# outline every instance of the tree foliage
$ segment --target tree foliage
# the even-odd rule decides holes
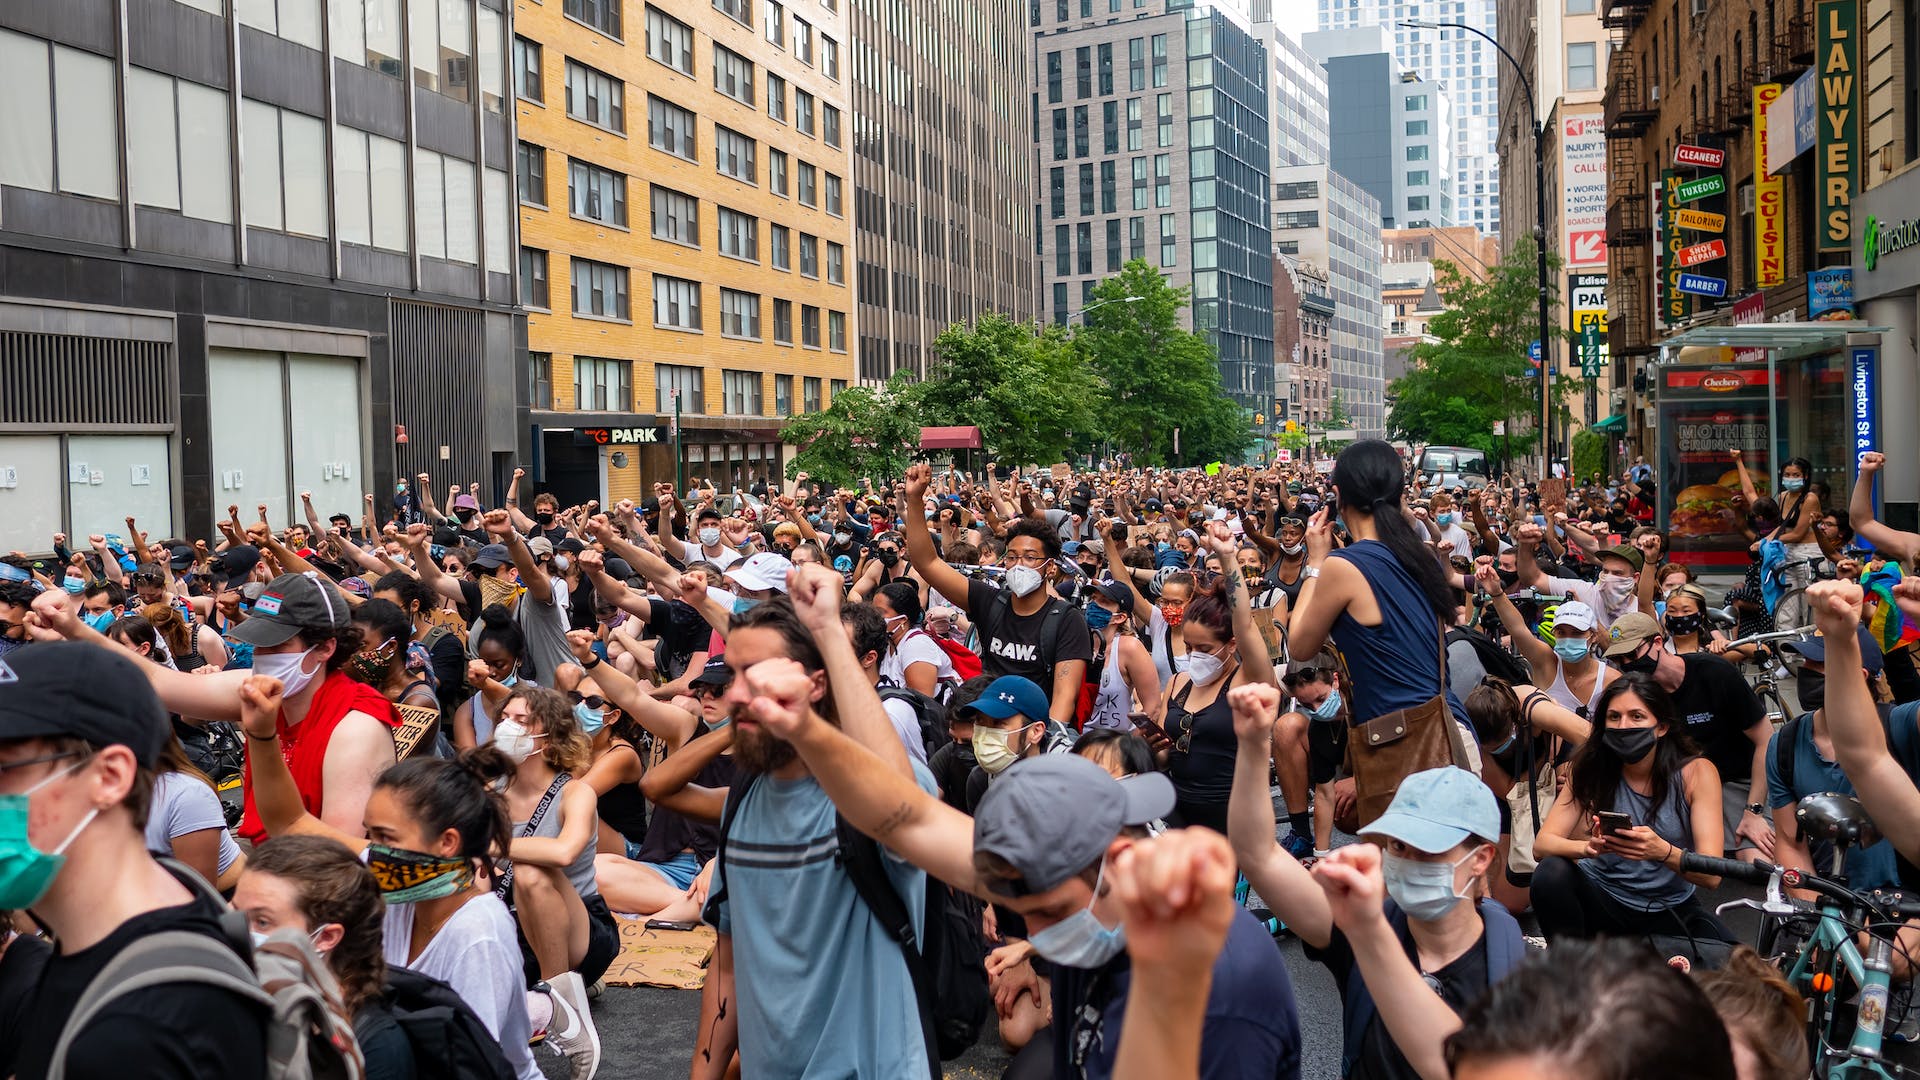
[[[1223,392],[1215,350],[1203,335],[1181,328],[1179,312],[1189,304],[1190,288],[1172,288],[1145,260],[1136,259],[1094,288],[1081,328],[1072,338],[1077,350],[1108,390],[1099,410],[1101,432],[1115,447],[1134,451],[1142,463],[1157,464],[1176,460],[1173,450],[1175,429],[1180,431],[1179,463],[1238,460],[1254,439],[1249,416]]]
[[[835,394],[826,410],[794,417],[781,429],[781,441],[800,448],[788,463],[785,474],[791,479],[803,470],[824,484],[848,488],[867,476],[878,482],[902,476],[918,449],[921,423],[919,398],[924,389],[909,372],[902,369],[884,388],[851,387]]]
[[[1093,430],[1096,406],[1105,390],[1097,377],[1075,350],[1069,335],[1059,327],[1040,329],[991,312],[978,318],[971,329],[956,322],[934,341],[935,360],[919,393],[922,422],[930,426],[977,426],[986,449],[1000,461],[1044,464],[1067,459],[1073,441]]]
[[[1427,322],[1428,340],[1414,346],[1411,369],[1389,389],[1394,402],[1387,419],[1388,432],[1411,441],[1474,447],[1492,455],[1501,451],[1505,440],[1493,434],[1494,423],[1505,420],[1508,436],[1522,439],[1539,427],[1539,379],[1531,374],[1528,347],[1539,335],[1536,247],[1531,237],[1523,237],[1481,282],[1447,261],[1435,260],[1436,285],[1447,308]],[[1549,334],[1566,338],[1553,313],[1558,297],[1549,296]],[[1555,379],[1551,384],[1556,403],[1563,400],[1571,380]],[[1557,260],[1550,256],[1550,282]]]

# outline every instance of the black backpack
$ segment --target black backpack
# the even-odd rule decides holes
[[[906,702],[914,709],[928,760],[941,747],[952,741],[948,726],[948,711],[946,705],[935,698],[908,687],[880,686],[877,691],[882,701],[899,700]]]
[[[916,996],[931,1077],[942,1077],[941,1061],[957,1057],[976,1042],[989,1012],[990,1000],[983,961],[985,956],[979,901],[928,876],[922,935],[914,932],[908,910],[886,874],[882,847],[836,813],[837,862],[846,872],[857,894],[901,949]],[[715,856],[724,867],[728,838],[739,806],[759,776],[742,773],[727,794]],[[723,874],[721,886],[710,895],[701,917],[710,924],[717,924],[718,903],[727,897],[727,881]]]
[[[441,980],[402,967],[388,965],[382,998],[412,1049],[418,1080],[515,1080],[516,1072],[507,1060],[498,1041],[456,991]]]
[[[1470,644],[1486,674],[1503,680],[1510,685],[1532,685],[1532,674],[1524,659],[1498,645],[1495,640],[1479,630],[1463,626],[1454,626],[1447,629],[1445,639],[1448,646],[1464,641]]]

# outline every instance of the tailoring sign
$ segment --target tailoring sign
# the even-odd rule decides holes
[[[1755,285],[1759,288],[1770,288],[1784,283],[1786,251],[1784,233],[1784,180],[1767,173],[1766,164],[1770,150],[1769,106],[1783,94],[1780,84],[1768,83],[1753,87],[1755,125],[1754,232],[1753,238]]]
[[[1568,266],[1603,265],[1608,262],[1605,239],[1607,191],[1606,144],[1603,115],[1595,114],[1567,117],[1562,122],[1562,232],[1564,239],[1564,258]]]
[[[1719,233],[1725,230],[1726,218],[1724,214],[1685,209],[1677,210],[1675,217],[1677,226],[1687,230]]]
[[[1815,7],[1818,110],[1815,203],[1817,215],[1817,249],[1822,252],[1849,251],[1852,234],[1850,207],[1856,181],[1860,125],[1858,114],[1858,14],[1855,0],[1818,0]]]

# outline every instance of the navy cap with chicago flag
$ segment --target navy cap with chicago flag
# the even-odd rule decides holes
[[[0,742],[33,739],[78,738],[97,748],[125,744],[143,766],[153,766],[171,735],[166,712],[138,662],[116,650],[78,642],[50,642],[12,650],[0,659]]]
[[[316,573],[282,574],[268,583],[259,597],[252,602],[249,618],[233,627],[227,635],[233,639],[259,647],[273,647],[284,643],[304,629],[341,629],[350,624],[350,610],[344,597],[336,587]]]

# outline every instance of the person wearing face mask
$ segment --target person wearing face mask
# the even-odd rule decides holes
[[[530,1020],[536,1035],[569,1011],[554,1003],[563,998],[584,1027],[583,1038],[597,1047],[598,1039],[587,1004],[586,987],[600,978],[619,951],[619,932],[597,886],[594,849],[598,833],[597,796],[590,784],[576,780],[592,766],[592,743],[579,723],[574,705],[556,690],[522,685],[514,690],[491,742],[515,767],[505,793],[513,831],[506,857],[497,863],[493,892],[513,912],[519,927]],[[576,1077],[590,1076],[593,1070],[574,1058]]]
[[[38,592],[30,578],[23,580],[10,580],[0,576],[0,658],[30,643],[27,620],[27,615]],[[0,564],[1,575],[12,564]]]
[[[1476,582],[1481,590],[1493,598],[1493,606],[1518,653],[1526,660],[1533,679],[1557,705],[1583,715],[1591,715],[1593,706],[1608,683],[1618,676],[1619,672],[1603,662],[1593,646],[1596,617],[1593,608],[1579,600],[1568,600],[1557,605],[1551,617],[1552,644],[1544,643],[1526,624],[1518,609],[1506,595],[1492,567],[1482,564],[1476,571]]]
[[[1675,654],[1666,647],[1664,631],[1652,617],[1635,611],[1611,627],[1605,656],[1626,671],[1650,675],[1670,697],[1676,726],[1711,760],[1722,783],[1723,836],[1728,855],[1747,861],[1773,857],[1774,825],[1763,803],[1750,794],[1752,783],[1764,783],[1766,750],[1773,729],[1760,702],[1733,664],[1708,653]]]
[[[126,612],[126,593],[117,583],[97,580],[83,589],[81,618],[91,628],[102,633]]]
[[[168,710],[193,724],[240,719],[238,688],[251,673],[281,679],[287,690],[279,721],[288,761],[307,811],[338,828],[357,828],[374,778],[394,760],[393,731],[401,722],[391,703],[377,690],[354,679],[344,668],[363,643],[343,596],[331,583],[312,572],[282,575],[268,582],[252,606],[252,615],[230,631],[234,640],[252,647],[252,669],[190,675],[153,663],[141,667]],[[48,593],[35,601],[41,622],[70,639],[107,647],[108,643],[62,602],[65,597]],[[253,800],[252,780],[248,779],[240,837],[256,843],[267,835]]]
[[[346,671],[352,678],[378,690],[392,702],[439,710],[438,700],[428,680],[409,669],[405,662],[407,642],[412,630],[411,622],[405,613],[389,601],[374,599],[363,602],[353,613],[354,624],[361,629],[363,646],[348,662]],[[431,732],[421,738],[424,745],[431,746],[436,741],[435,734]]]
[[[1022,914],[1034,953],[1051,964],[1051,1026],[1031,1040],[1016,1065],[1030,1063],[1044,1074],[1106,1080],[1114,1075],[1122,1016],[1152,1015],[1156,987],[1134,985],[1118,904],[1106,887],[1109,862],[1147,835],[1147,825],[1170,814],[1175,798],[1165,777],[1156,773],[1117,780],[1098,764],[1072,753],[1046,754],[1020,761],[1004,771],[969,818],[882,766],[874,752],[839,728],[809,716],[766,710],[845,819],[862,832],[885,839],[887,849],[954,887]],[[1198,1076],[1211,1080],[1245,1076],[1297,1080],[1300,1068],[1301,1038],[1292,982],[1265,926],[1242,909],[1234,910],[1207,994]],[[842,700],[841,709],[877,710],[878,704]]]
[[[1533,553],[1543,534],[1542,526],[1527,522],[1516,529],[1516,567],[1518,584],[1551,595],[1569,596],[1586,604],[1594,612],[1597,625],[1606,628],[1628,613],[1637,610],[1650,610],[1653,585],[1651,573],[1643,574],[1646,563],[1644,552],[1631,544],[1625,543],[1598,551],[1599,577],[1590,583],[1577,578],[1553,577],[1540,568]]]
[[[1290,832],[1280,843],[1288,854],[1302,862],[1325,855],[1332,847],[1336,797],[1333,786],[1343,766],[1348,734],[1345,721],[1345,702],[1339,688],[1340,679],[1336,666],[1329,662],[1304,666],[1295,664],[1283,680],[1284,698],[1291,698],[1289,707],[1280,711],[1270,737],[1268,750],[1285,802]],[[1321,812],[1312,813],[1308,800],[1309,785]]]
[[[1779,475],[1778,503],[1780,512],[1777,525],[1767,537],[1783,545],[1785,562],[1781,572],[1785,591],[1774,604],[1774,628],[1782,630],[1796,629],[1809,621],[1804,599],[1805,591],[1812,581],[1814,568],[1825,556],[1814,530],[1823,515],[1821,499],[1808,487],[1812,471],[1811,463],[1803,457],[1791,457],[1782,464]],[[1760,496],[1746,468],[1742,451],[1734,449],[1731,455],[1739,474],[1742,491],[1749,503],[1757,502]]]
[[[1513,969],[1527,952],[1518,924],[1502,905],[1480,896],[1480,882],[1494,862],[1501,821],[1497,801],[1479,777],[1453,766],[1416,773],[1402,781],[1386,811],[1364,829],[1365,844],[1341,848],[1318,860],[1311,873],[1273,841],[1272,802],[1256,791],[1251,764],[1266,752],[1262,744],[1279,696],[1266,687],[1236,691],[1235,725],[1244,732],[1242,770],[1249,778],[1236,786],[1230,841],[1247,881],[1301,940],[1307,956],[1328,968],[1341,992],[1344,1029],[1341,1076],[1350,1080],[1414,1080],[1422,1075],[1381,1018],[1371,983],[1382,974],[1377,958],[1390,954],[1411,963],[1448,1008],[1460,1012]],[[1371,918],[1336,923],[1336,909],[1345,898],[1337,886],[1358,868],[1384,878],[1384,895],[1369,896]]]
[[[881,586],[873,595],[872,603],[884,620],[890,644],[881,663],[880,674],[886,685],[906,688],[931,697],[945,697],[960,680],[951,657],[919,624],[921,612],[919,591],[912,582],[894,581]]]
[[[965,804],[970,812],[978,807],[992,782],[1016,762],[1046,753],[1065,753],[1071,750],[1073,734],[1062,726],[1051,724],[1046,717],[1047,699],[1031,681],[1018,676],[1002,676],[992,681],[970,707],[975,721],[970,741],[977,766],[967,779]]]
[[[1730,932],[1699,901],[1697,890],[1719,886],[1719,877],[1681,872],[1682,855],[1690,851],[1716,858],[1723,854],[1720,777],[1711,760],[1694,752],[1694,745],[1677,718],[1674,703],[1654,676],[1631,669],[1602,694],[1594,733],[1573,756],[1567,786],[1560,791],[1534,844],[1539,860],[1530,892],[1544,934],[1551,942],[1566,938],[1665,935],[1732,942]],[[1627,826],[1612,825],[1600,814],[1625,814]]]
[[[123,653],[56,641],[7,654],[0,666],[0,909],[28,912],[56,938],[19,1022],[0,1025],[0,1071],[19,1077],[47,1076],[57,1044],[79,1000],[103,969],[130,946],[158,932],[184,932],[232,948],[221,926],[219,905],[160,865],[148,851],[141,826],[168,730],[165,710],[140,669],[148,667]],[[179,1080],[194,1076],[241,1079],[263,1075],[267,1052],[265,1016],[251,998],[201,982],[177,982],[131,990],[83,1023],[62,1064],[71,1076],[127,1075],[132,1062],[140,1075]],[[7,947],[7,960],[40,948],[25,938]]]
[[[450,750],[465,750],[490,741],[501,710],[511,693],[521,682],[520,672],[526,648],[525,639],[505,608],[496,605],[483,609],[474,636],[476,657],[468,662],[464,682],[474,693],[455,709],[449,729]]]
[[[1725,647],[1727,640],[1723,634],[1709,623],[1705,611],[1707,607],[1705,593],[1697,586],[1688,583],[1677,588],[1667,597],[1661,621],[1673,651],[1680,654],[1705,651],[1736,662],[1740,654],[1729,655]]]
[[[346,847],[320,836],[283,836],[259,846],[233,894],[233,907],[243,915],[257,946],[277,931],[287,930],[307,937],[335,977],[365,1064],[367,1080],[409,1080],[418,1074],[411,1044],[398,1023],[383,991],[390,974],[384,955],[382,924],[384,902],[370,872]]]
[[[1134,570],[1123,562],[1124,526],[1115,526],[1114,541],[1106,545],[1107,566],[1113,581],[1128,592],[1128,598],[1119,608],[1129,614],[1132,627],[1144,629],[1146,641],[1156,670],[1156,684],[1164,687],[1175,675],[1186,672],[1190,656],[1183,627],[1188,605],[1193,596],[1196,580],[1193,574],[1184,570],[1158,572],[1158,601],[1150,602],[1135,581]]]
[[[959,600],[978,632],[983,673],[993,675],[1019,675],[1044,688],[1049,702],[1047,717],[1064,725],[1075,723],[1082,688],[1092,656],[1092,641],[1084,613],[1053,594],[1048,584],[1058,576],[1061,545],[1057,532],[1033,517],[1018,520],[1006,530],[1005,589],[965,576],[941,559],[923,513],[908,513],[904,525],[907,552],[914,570],[941,596]],[[904,482],[906,505],[922,506],[931,478],[931,466],[918,462],[908,470]]]
[[[1092,676],[1096,686],[1095,700],[1084,730],[1107,728],[1132,731],[1130,716],[1136,711],[1147,712],[1160,700],[1160,681],[1151,654],[1132,631],[1136,594],[1123,582],[1108,580],[1095,585],[1084,612],[1094,635],[1095,653]]]
[[[863,560],[856,573],[855,581],[849,592],[849,598],[856,602],[863,602],[871,598],[877,590],[888,584],[901,581],[912,583],[910,564],[904,564],[901,538],[897,533],[883,532],[876,535],[869,549],[869,558]]]
[[[742,553],[725,544],[721,526],[723,518],[719,511],[711,505],[698,511],[693,538],[686,541],[663,531],[659,538],[669,554],[684,564],[707,561],[725,571],[743,559]]]
[[[1461,515],[1451,495],[1445,492],[1436,492],[1428,503],[1431,525],[1428,529],[1429,540],[1436,543],[1447,542],[1453,545],[1451,549],[1455,555],[1468,555],[1472,550],[1472,538],[1461,526]]]

